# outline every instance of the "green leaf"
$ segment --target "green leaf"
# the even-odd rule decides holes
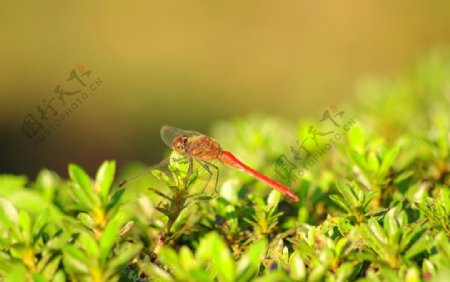
[[[405,231],[402,235],[402,239],[400,243],[400,252],[404,252],[408,249],[423,235],[426,230],[421,228],[420,226],[416,226],[419,228],[413,228],[415,229],[409,231],[405,230]]]
[[[48,211],[44,212],[45,213],[40,214],[35,218],[32,230],[33,241],[41,236],[43,232],[45,227],[48,225],[50,220]]]
[[[91,181],[87,173],[80,167],[74,164],[69,164],[69,175],[72,180],[77,184],[77,187],[74,187],[74,191],[80,202],[87,208],[91,210],[95,204],[95,196]]]
[[[154,264],[150,263],[146,263],[141,265],[141,268],[145,274],[149,276],[151,282],[152,280],[156,281],[173,282],[175,281],[173,277],[166,271],[162,268]]]
[[[357,126],[353,126],[348,132],[348,138],[350,145],[351,148],[357,152],[361,153],[364,151],[365,143],[365,139],[361,127]]]
[[[391,209],[386,215],[384,219],[384,229],[385,229],[388,236],[390,246],[398,243],[399,235],[400,232],[399,225],[397,222],[395,213],[395,209]]]
[[[23,189],[13,193],[8,196],[9,199],[14,205],[17,209],[23,209],[32,214],[37,214],[45,212],[49,212],[49,215],[56,216],[60,214],[53,204],[43,197],[42,194],[35,190],[27,189]]]
[[[110,190],[114,177],[114,175],[116,167],[115,161],[104,161],[98,170],[96,175],[95,182],[98,186],[99,184],[100,189],[99,193],[103,203],[105,204],[108,202],[108,198]]]
[[[3,222],[3,224],[4,224],[11,229],[14,233],[17,239],[20,235],[20,231],[17,224],[19,215],[16,209],[13,204],[9,201],[1,197],[0,198],[0,228]]]
[[[110,221],[103,232],[102,236],[101,236],[99,244],[100,246],[100,263],[103,267],[104,264],[105,266],[106,260],[111,253],[110,253],[112,248],[119,237],[119,233],[121,226],[121,224],[117,217],[116,218]]]
[[[182,232],[182,231],[185,226],[189,216],[193,215],[192,214],[189,209],[183,208],[185,209],[182,209],[177,218],[173,224],[170,231],[174,233],[177,233]],[[169,211],[167,211],[169,217],[171,216],[171,212]]]
[[[97,244],[97,242],[90,233],[84,232],[82,233],[81,233],[78,239],[78,242],[82,245],[84,250],[85,250],[87,256],[92,259],[98,259],[99,255],[99,248]]]
[[[367,159],[367,163],[369,170],[374,172],[378,172],[380,166],[380,162],[379,162],[377,154],[375,152],[371,151],[372,152],[369,152]]]
[[[345,202],[346,206],[352,209],[353,210],[354,208],[359,206],[358,199],[354,193],[353,187],[347,184],[342,181],[338,180],[337,182],[336,180],[336,186],[339,192],[343,197],[343,199]]]
[[[264,257],[266,251],[267,245],[267,241],[263,239],[259,240],[251,245],[248,250],[244,255],[239,261],[236,268],[237,276],[237,281],[248,281],[252,278],[258,273],[260,265]]]
[[[179,281],[186,281],[188,276],[188,275],[183,268],[183,267],[176,252],[172,249],[170,247],[164,246],[160,250],[159,254],[159,258],[163,264],[167,267],[176,278]]]
[[[366,160],[363,155],[355,151],[349,151],[350,156],[354,163],[360,168],[364,171],[368,169],[368,164]]]
[[[394,161],[398,154],[400,149],[398,146],[396,146],[392,148],[384,155],[382,162],[381,167],[379,171],[378,175],[382,177],[386,175],[387,175],[388,170],[390,169],[394,162]]]
[[[44,169],[39,172],[35,185],[35,187],[40,191],[42,191],[43,196],[48,200],[53,200],[55,192],[55,191],[60,183],[60,179],[56,173],[46,169]]]
[[[270,207],[276,208],[277,207],[279,202],[281,198],[281,193],[276,190],[272,190],[269,195],[269,196],[267,200],[267,206]]]
[[[62,257],[63,256],[59,255],[55,257],[49,262],[48,262],[42,272],[43,277],[47,280],[49,281],[54,277],[56,272],[60,266],[60,264]]]
[[[327,266],[320,264],[316,264],[312,270],[311,270],[308,281],[322,281],[325,279],[323,279],[327,269]]]
[[[429,249],[431,246],[430,247],[431,242],[430,238],[426,235],[422,235],[404,254],[404,258],[406,259],[410,259],[423,252]]]
[[[388,239],[383,229],[379,224],[374,218],[370,218],[369,221],[368,225],[372,234],[376,237],[378,241],[383,242],[381,243],[386,244],[388,243]]]
[[[31,233],[31,220],[29,215],[26,211],[22,210],[20,210],[19,213],[18,221],[21,231],[22,237],[26,245],[30,245],[31,241],[32,234]]]
[[[394,270],[394,269],[389,268],[384,266],[382,266],[380,270],[381,275],[384,279],[386,281],[398,282],[402,282],[402,280]]]
[[[58,270],[51,281],[54,282],[65,282],[66,280],[66,278],[63,270],[61,269],[62,270]]]
[[[216,270],[218,274],[218,279],[221,281],[235,281],[235,275],[234,262],[229,251],[228,247],[220,237],[215,233],[211,233],[213,234],[207,235],[207,240],[209,240],[210,246],[212,253],[212,259]]]
[[[444,185],[440,185],[440,189],[441,195],[440,199],[445,212],[444,215],[445,217],[450,218],[450,187],[445,187]]]
[[[226,212],[225,217],[226,219],[231,232],[238,232],[239,228],[239,223],[238,218],[235,207],[232,205],[227,205],[225,208]]]
[[[419,282],[421,281],[421,277],[420,272],[417,267],[414,266],[409,268],[408,269],[405,276],[405,282]]]
[[[65,268],[71,272],[80,273],[88,273],[91,265],[92,263],[90,259],[80,250],[74,246],[72,245],[66,245],[63,249],[63,260]]]
[[[372,228],[370,228],[368,224],[361,224],[360,228],[361,234],[366,245],[369,247],[376,253],[382,258],[380,259],[386,260],[390,253],[385,243],[381,238],[385,238],[384,231],[381,235],[382,230],[380,226],[376,227],[373,227],[375,224],[372,223]],[[371,221],[372,219],[368,220]],[[378,235],[375,234],[378,233]]]
[[[206,270],[200,269],[196,268],[198,269],[193,269],[189,271],[190,279],[193,281],[206,281],[204,282],[210,281],[214,281],[214,277],[211,274],[211,273]]]
[[[125,192],[125,189],[119,189],[115,192],[114,192],[106,209],[110,216],[114,215],[118,208],[121,202],[122,197]]]
[[[173,150],[170,156],[169,167],[171,171],[175,173],[177,177],[181,179],[185,179],[189,174],[189,159]]]
[[[33,280],[33,281],[38,282],[47,282],[47,281],[43,276],[38,273],[34,273],[32,274]]]
[[[152,169],[151,172],[152,175],[154,176],[163,183],[170,187],[171,186],[173,185],[173,181],[172,180],[164,171],[157,169]]]
[[[336,242],[334,250],[336,256],[339,257],[340,257],[349,246],[349,241],[346,237],[342,237]]]
[[[227,245],[225,243],[217,233],[211,232],[213,233],[208,233],[205,237],[201,239],[195,256],[197,262],[201,265],[208,261],[212,261],[214,270],[217,274],[218,281],[235,281],[235,266]]]
[[[79,213],[77,217],[80,222],[86,227],[90,230],[93,230],[95,226],[95,223],[91,216],[87,213],[81,212],[83,213]]]
[[[13,192],[19,190],[24,188],[27,182],[27,177],[25,176],[21,176],[5,174],[0,174],[0,196],[6,196]]]
[[[135,257],[140,253],[143,247],[141,243],[137,243],[133,244],[128,244],[124,247],[122,247],[120,253],[116,256],[111,259],[108,263],[108,268],[112,270],[118,269],[120,267],[127,264],[128,263]]]
[[[350,262],[346,262],[339,266],[339,267],[336,273],[336,282],[343,282],[351,280],[349,278],[352,274],[354,270],[354,267],[352,263]]]
[[[290,269],[290,277],[296,281],[300,280],[304,280],[306,277],[306,271],[305,264],[303,260],[296,250],[290,257],[289,259]]]
[[[349,213],[353,212],[352,211],[352,208],[349,206],[348,206],[347,202],[344,202],[341,197],[343,196],[333,195],[331,195],[329,196],[332,201],[345,211]]]
[[[58,251],[64,247],[72,238],[72,234],[69,232],[64,232],[63,228],[62,230],[61,228],[47,243],[47,247],[52,250],[56,250]]]
[[[180,260],[183,264],[183,268],[189,272],[196,268],[197,267],[197,263],[191,250],[186,246],[182,246],[179,251],[179,258]]]
[[[364,211],[366,211],[370,203],[375,197],[377,193],[374,191],[370,191],[366,193],[365,194],[363,198],[364,198],[362,203],[362,207]]]
[[[5,277],[5,282],[9,282],[26,281],[31,279],[27,270],[23,264],[15,264],[10,268],[12,269],[8,269],[8,275],[9,276]]]

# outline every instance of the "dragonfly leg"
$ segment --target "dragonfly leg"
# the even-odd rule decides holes
[[[193,173],[193,159],[191,158],[189,158],[189,167],[188,171],[189,175],[192,175]]]
[[[220,172],[218,167],[216,165],[212,165],[212,166],[216,171],[216,178],[215,182],[214,191],[218,194],[217,186],[218,184],[219,176],[219,172]]]
[[[210,169],[210,167],[215,169],[216,171],[216,177],[214,189],[216,193],[218,193],[217,189],[217,185],[219,177],[219,168],[215,165],[211,163],[208,163],[203,161],[199,161],[200,165],[208,172],[209,176],[208,182],[207,183],[203,189],[202,192],[203,193],[206,187],[209,183],[213,174]]]
[[[212,175],[212,173],[209,168],[208,164],[203,161],[199,160],[198,161],[198,162],[203,169],[207,172],[209,176],[207,181],[203,188],[201,193],[204,193],[204,191],[208,185],[211,179]]]

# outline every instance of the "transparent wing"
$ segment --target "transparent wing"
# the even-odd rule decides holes
[[[160,132],[161,138],[166,145],[170,148],[172,148],[172,141],[177,137],[181,135],[185,135],[188,137],[192,137],[194,136],[205,135],[203,134],[195,131],[187,130],[180,129],[169,125],[166,125],[161,128]]]
[[[145,168],[134,173],[128,177],[122,180],[118,186],[120,187],[118,188],[127,187],[131,185],[141,185],[143,182],[145,186],[145,184],[153,182],[152,179],[156,177],[153,174],[154,171],[162,171],[169,172],[168,166],[169,164],[169,157],[161,162],[155,165]]]
[[[119,188],[134,189],[149,189],[162,197],[161,193],[170,194],[170,190],[174,192],[181,189],[191,189],[197,192],[204,191],[209,187],[217,187],[218,170],[215,165],[202,163],[192,160],[174,152],[173,152],[169,158],[156,165],[150,167],[136,173],[125,179],[119,184]]]

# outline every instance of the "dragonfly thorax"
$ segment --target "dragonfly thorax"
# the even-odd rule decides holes
[[[180,135],[175,138],[172,143],[172,146],[174,150],[186,156],[207,161],[211,160],[215,160],[219,158],[223,151],[217,141],[210,137],[203,135],[188,137],[185,135]]]

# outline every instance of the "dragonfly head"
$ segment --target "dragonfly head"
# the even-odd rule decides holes
[[[185,135],[180,135],[173,140],[172,145],[173,149],[179,153],[183,153],[182,154],[186,153],[187,146],[188,142],[188,137]]]

